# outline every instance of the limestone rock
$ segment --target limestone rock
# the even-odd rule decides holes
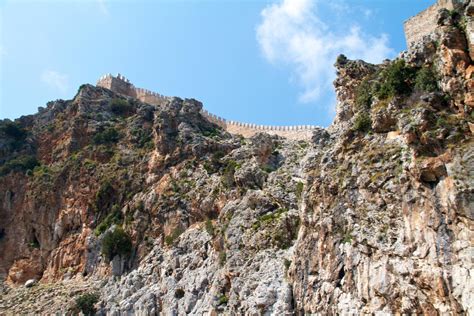
[[[204,113],[200,102],[193,99],[168,98],[134,88],[124,79],[118,88],[103,77],[99,86],[82,85],[74,99],[50,102],[37,113],[13,121],[0,120],[0,314],[76,314],[75,300],[86,294],[98,294],[98,314],[181,315],[401,314],[474,314],[473,246],[474,232],[474,162],[472,96],[472,49],[455,16],[442,11],[432,33],[410,45],[409,51],[401,54],[406,72],[387,81],[387,69],[400,64],[388,60],[378,66],[341,57],[336,61],[337,77],[334,83],[338,100],[335,121],[328,129],[292,130],[292,135],[305,132],[304,137],[282,137],[264,129],[246,138],[228,132],[223,121]],[[428,88],[414,83],[433,80],[420,75],[420,69],[431,69],[437,73],[436,82]],[[391,89],[396,82],[406,84],[406,91],[385,95],[378,90],[383,83]],[[104,234],[119,228],[124,232],[119,240],[104,247]],[[362,81],[369,86],[367,102],[356,102]],[[464,19],[471,10],[467,1],[457,1],[456,7]],[[362,113],[368,126],[358,127],[353,122]],[[39,280],[35,286],[26,289],[26,280]]]
[[[27,288],[33,287],[36,283],[38,281],[34,279],[30,279],[26,281],[24,285]]]

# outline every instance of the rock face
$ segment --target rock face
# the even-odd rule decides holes
[[[338,99],[336,121],[327,129],[315,129],[310,141],[299,141],[261,133],[247,139],[229,134],[200,114],[202,103],[192,99],[171,98],[156,106],[118,95],[107,89],[83,84],[73,100],[51,102],[37,114],[0,123],[0,300],[0,314],[77,313],[88,301],[90,307],[103,314],[241,314],[250,315],[398,313],[474,313],[474,284],[473,276],[474,165],[472,89],[472,62],[464,31],[454,16],[441,12],[436,33],[396,59],[378,66],[338,57],[335,86]],[[40,280],[33,288],[22,287],[29,279]],[[52,305],[43,303],[54,297]]]

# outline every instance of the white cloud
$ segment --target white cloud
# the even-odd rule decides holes
[[[102,14],[109,17],[110,13],[107,6],[106,1],[107,0],[97,0],[97,3]]]
[[[67,91],[69,87],[68,76],[52,70],[45,70],[41,75],[41,81],[46,84],[50,87],[57,90],[62,93],[68,92]]]
[[[293,77],[302,86],[303,91],[299,98],[301,102],[311,102],[316,100],[325,92],[332,88],[332,82],[335,76],[333,65],[338,54],[342,53],[352,59],[362,59],[374,63],[379,62],[393,54],[393,50],[388,46],[388,37],[383,34],[379,36],[372,36],[364,32],[356,25],[348,25],[344,32],[336,33],[318,16],[318,0],[283,0],[279,2],[269,5],[261,11],[262,21],[257,27],[257,39],[264,56],[268,61],[274,64],[284,64],[290,66],[293,70]],[[338,6],[332,9],[340,12],[344,10],[344,2],[338,1]]]

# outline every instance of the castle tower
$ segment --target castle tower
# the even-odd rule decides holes
[[[119,74],[115,77],[110,74],[108,74],[98,79],[97,86],[103,87],[118,93],[129,96],[135,97],[135,87],[123,75]]]

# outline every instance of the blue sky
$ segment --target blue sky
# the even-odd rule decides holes
[[[94,83],[104,73],[122,73],[137,86],[171,96],[190,97],[200,100],[208,111],[228,119],[259,124],[278,125],[309,124],[327,126],[333,121],[335,99],[332,83],[334,76],[333,64],[338,53],[346,53],[350,59],[365,59],[375,63],[393,57],[406,48],[403,30],[403,21],[432,4],[435,0],[336,0],[196,1],[123,1],[101,0],[79,1],[44,1],[0,0],[0,118],[13,118],[34,113],[49,100],[72,98],[82,83]]]

